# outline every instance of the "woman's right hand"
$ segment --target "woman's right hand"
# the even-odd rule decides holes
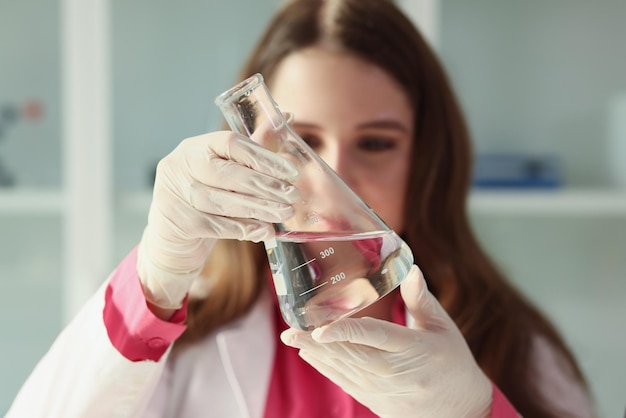
[[[244,240],[258,242],[272,237],[274,233],[271,223],[285,220],[294,215],[292,205],[299,200],[299,191],[289,182],[297,177],[297,170],[293,164],[277,154],[267,150],[245,137],[229,131],[218,131],[183,140],[174,151],[159,162],[147,224],[139,247],[137,268],[147,300],[154,306],[167,310],[179,308],[193,281],[199,274],[214,243],[220,238]]]

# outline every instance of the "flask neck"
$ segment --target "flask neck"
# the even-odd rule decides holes
[[[228,125],[235,132],[250,137],[262,125],[267,124],[274,129],[278,129],[285,124],[284,118],[278,107],[272,98],[261,74],[255,74],[217,97],[215,102],[221,111]]]

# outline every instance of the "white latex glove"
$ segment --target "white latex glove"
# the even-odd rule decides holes
[[[199,274],[212,247],[218,238],[258,241],[270,238],[275,234],[271,222],[279,222],[293,216],[292,204],[299,200],[299,192],[288,180],[297,177],[297,169],[284,158],[263,148],[247,138],[229,131],[219,131],[183,140],[175,150],[159,162],[148,220],[138,251],[137,269],[148,301],[160,308],[173,309],[179,308],[193,281]]]
[[[317,329],[309,333],[292,329],[284,331],[280,336],[284,343],[300,349],[300,356],[354,398],[381,417],[400,418],[404,417],[473,418],[489,416],[492,399],[491,383],[476,363],[459,329],[427,288],[423,277],[417,266],[413,266],[408,276],[401,285],[401,293],[408,310],[416,322],[412,328],[372,318],[347,318]]]

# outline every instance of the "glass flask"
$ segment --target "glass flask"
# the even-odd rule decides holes
[[[310,330],[351,315],[375,302],[395,289],[405,277],[413,263],[413,255],[407,244],[374,213],[341,179],[291,128],[272,97],[261,75],[257,73],[218,96],[215,101],[232,130],[250,138],[259,144],[291,161],[298,168],[299,176],[293,183],[300,190],[301,200],[294,205],[295,215],[284,222],[275,224],[275,239],[264,242],[282,315],[291,327],[303,330]]]

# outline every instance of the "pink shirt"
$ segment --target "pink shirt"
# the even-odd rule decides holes
[[[136,269],[137,257],[137,248],[134,248],[120,264],[112,276],[105,293],[105,303],[103,313],[103,317],[109,338],[114,347],[125,357],[132,361],[152,360],[157,362],[168,348],[186,329],[184,322],[186,318],[186,299],[183,306],[169,321],[164,321],[155,316],[149,308],[143,293]]]
[[[120,264],[113,274],[106,290],[103,317],[109,338],[113,346],[125,357],[132,361],[152,360],[157,362],[168,348],[185,330],[186,310],[186,301],[181,309],[167,322],[156,317],[147,306],[136,269],[137,249],[135,248]],[[280,362],[275,361],[266,408],[266,414],[270,411],[289,413],[285,408],[290,408],[297,403],[311,405],[309,401],[289,402],[281,391],[286,388],[280,385],[286,382],[303,382],[301,373],[306,374],[308,378],[324,379],[317,383],[309,382],[317,386],[321,381],[325,389],[324,399],[320,399],[320,393],[315,394],[314,405],[332,405],[333,400],[338,400],[341,409],[339,417],[372,417],[371,412],[353,400],[338,387],[326,379],[305,363],[296,370],[288,368],[284,369],[278,368],[282,361],[282,356]],[[494,384],[491,418],[519,418],[518,414],[506,398]],[[284,326],[279,325],[282,321],[277,319],[276,331],[278,336]],[[278,344],[277,351],[288,352],[289,347]],[[299,397],[305,392],[295,390],[292,395]],[[270,416],[286,416],[281,413],[274,413]],[[295,385],[288,385],[292,389],[296,389]],[[295,372],[298,376],[290,376]]]

